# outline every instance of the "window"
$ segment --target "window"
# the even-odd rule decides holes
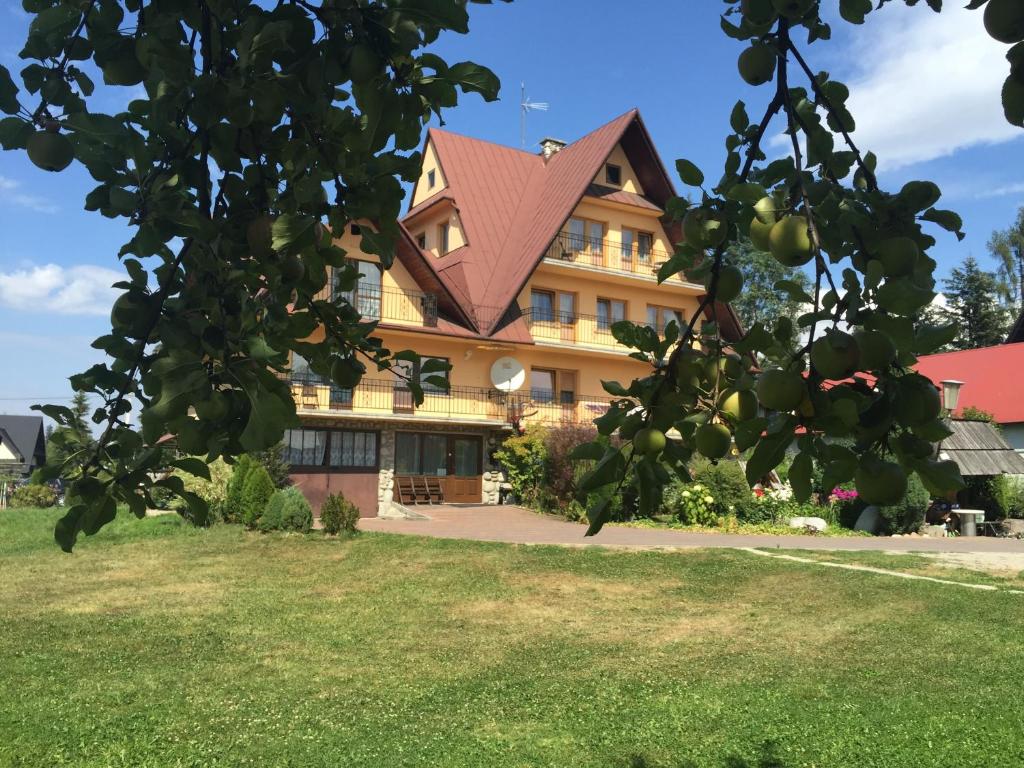
[[[604,223],[572,217],[569,221],[568,239],[569,248],[576,251],[587,251],[598,254],[603,253],[603,244],[605,233],[605,227]]]
[[[395,472],[399,475],[424,475],[469,477],[481,475],[481,439],[473,436],[457,436],[438,434],[397,432],[395,438]]]
[[[530,374],[530,398],[537,403],[553,403],[557,401],[562,404],[571,404],[575,403],[576,379],[576,373],[572,371],[565,371],[533,368]]]
[[[381,320],[382,278],[382,270],[380,265],[376,263],[363,261],[356,261],[360,275],[355,288],[349,291],[342,291],[337,295],[346,300],[357,309],[364,319]]]
[[[439,253],[443,255],[449,252],[449,236],[450,226],[448,222],[445,222],[439,225],[438,230]]]
[[[426,233],[420,233],[417,237],[416,241],[418,246],[422,250],[426,250]]]
[[[608,330],[615,323],[626,319],[626,304],[624,301],[602,298],[597,298],[597,326],[599,330]]]
[[[556,373],[552,370],[538,369],[532,369],[530,376],[530,390],[531,399],[537,402],[544,403],[551,403],[554,399]]]
[[[624,261],[631,261],[635,253],[638,257],[640,262],[649,262],[653,249],[653,233],[646,232],[624,228],[621,234],[621,254]]]
[[[683,316],[681,311],[671,308],[653,305],[648,305],[647,310],[647,325],[655,330],[662,335],[670,322],[675,322],[681,329],[683,321]]]
[[[613,164],[605,164],[606,178],[606,183],[617,186],[621,185],[621,167]]]
[[[310,429],[286,429],[283,441],[283,459],[294,468],[323,467],[342,469],[376,471],[378,467],[378,433],[374,431]]]
[[[418,381],[425,394],[440,394],[445,395],[449,394],[449,388],[427,380],[436,377],[449,382],[450,369],[442,371],[436,369],[425,373],[422,369],[425,362],[432,360],[438,360],[450,366],[450,360],[446,357],[438,357],[422,356],[418,364],[414,365],[410,360],[397,360],[392,369],[396,375],[394,389],[408,391],[408,380]]]
[[[576,296],[572,293],[551,291],[535,289],[531,293],[531,319],[536,322],[557,322],[571,325],[576,319]]]
[[[451,365],[448,357],[438,357],[422,356],[420,362],[420,369],[417,373],[422,388],[425,393],[444,394],[449,394],[449,388],[427,380],[433,378],[440,378],[449,383],[449,376],[450,370],[436,370],[424,373],[421,366],[428,361],[435,360],[440,361],[447,365]]]
[[[436,169],[432,169],[427,172],[428,189],[433,189],[435,185],[436,181]]]

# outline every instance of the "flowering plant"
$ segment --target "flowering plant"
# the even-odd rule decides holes
[[[717,521],[717,516],[714,509],[715,500],[706,487],[699,483],[676,486],[668,492],[666,500],[681,522],[687,525],[713,526]]]

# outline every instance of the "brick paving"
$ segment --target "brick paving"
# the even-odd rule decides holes
[[[359,522],[362,530],[468,540],[531,544],[551,544],[577,546],[598,546],[645,549],[698,548],[773,548],[864,551],[968,552],[1001,552],[1024,553],[1024,541],[991,537],[947,538],[837,537],[716,534],[634,528],[608,525],[596,537],[584,538],[585,526],[511,506],[487,506],[467,507],[419,505],[415,510],[429,516],[427,520],[364,518]]]

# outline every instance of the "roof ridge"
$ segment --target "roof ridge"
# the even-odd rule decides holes
[[[475,142],[514,152],[531,158],[535,158],[539,160],[543,159],[541,155],[530,151],[494,141],[440,128],[434,127],[428,128],[428,136],[433,133],[438,133],[456,138]]]

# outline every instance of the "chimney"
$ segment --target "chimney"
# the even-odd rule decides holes
[[[561,140],[549,137],[547,137],[540,140],[541,154],[544,158],[546,160],[550,159],[556,153],[566,146],[566,142]]]

